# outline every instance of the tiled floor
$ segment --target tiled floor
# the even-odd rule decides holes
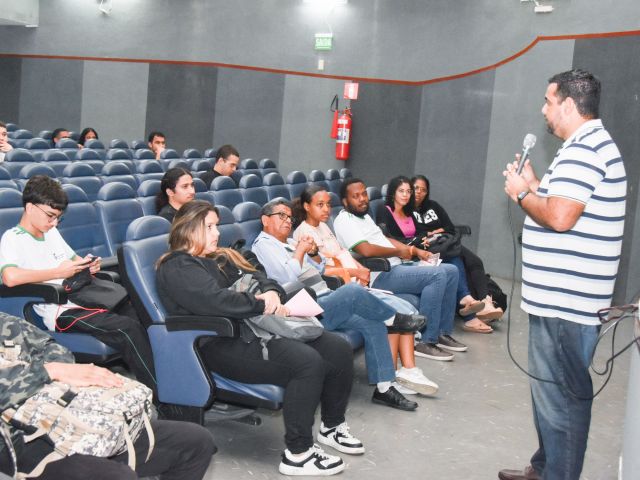
[[[439,362],[423,359],[416,360],[427,376],[440,384],[440,391],[435,398],[420,398],[417,412],[403,412],[372,404],[370,399],[374,387],[367,385],[363,354],[358,353],[356,363],[356,378],[347,415],[352,432],[365,443],[367,454],[359,457],[343,456],[349,467],[336,478],[376,480],[398,478],[488,480],[497,478],[497,471],[502,468],[518,468],[525,465],[536,447],[527,378],[512,364],[507,352],[507,325],[505,319],[491,336],[462,332],[458,323],[454,336],[470,346],[469,352],[457,355],[453,362]],[[261,411],[262,425],[257,427],[235,422],[224,422],[210,425],[219,449],[209,469],[208,479],[274,479],[285,478],[276,471],[283,445],[283,426],[280,412]],[[612,480],[617,478],[626,396],[629,356],[628,352],[616,360],[614,372],[610,383],[595,401],[588,449],[582,478],[586,480]],[[527,322],[516,297],[513,308],[511,343],[513,355],[526,366]],[[596,358],[601,369],[611,347],[609,342],[599,348]],[[627,343],[632,331],[630,323],[619,328],[619,344]],[[596,377],[595,384],[599,387],[603,377]],[[510,285],[505,282],[500,282],[504,288]]]

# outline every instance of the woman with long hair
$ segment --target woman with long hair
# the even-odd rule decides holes
[[[411,180],[415,199],[413,215],[417,223],[419,231],[431,234],[442,232],[453,233],[455,228],[446,211],[440,204],[430,198],[430,181],[423,175],[416,175]],[[494,301],[489,292],[488,280],[482,260],[473,252],[463,245],[461,255],[465,269],[468,287],[474,297],[482,300],[486,306],[475,315],[484,322],[490,322],[500,319],[504,313],[502,309],[494,305]]]
[[[89,140],[94,139],[98,140],[97,139],[99,138],[97,133],[96,130],[90,127],[86,127],[88,128],[83,129],[79,136],[78,145],[79,148],[84,148],[85,143]]]
[[[384,225],[389,236],[398,240],[405,242],[416,237],[421,233],[413,214],[415,200],[411,180],[405,176],[396,176],[390,180],[387,189],[387,194],[385,198],[385,206],[378,210],[376,221],[379,225]],[[463,329],[470,332],[481,333],[492,333],[493,329],[478,318],[475,314],[485,308],[484,302],[474,299],[470,292],[466,280],[464,265],[460,256],[449,258],[443,261],[453,264],[458,270],[458,288],[456,294],[456,298],[459,304],[459,313],[464,321]],[[422,247],[428,250],[428,243],[424,243]]]
[[[158,215],[172,222],[177,212],[184,204],[193,200],[195,196],[195,190],[192,173],[183,168],[178,167],[167,170],[161,181],[160,190],[156,197],[156,210]]]
[[[287,338],[273,338],[267,343],[268,359],[264,359],[260,343],[243,322],[244,318],[265,314],[288,315],[288,309],[281,302],[282,288],[253,267],[236,251],[218,246],[219,233],[216,226],[219,220],[217,209],[207,202],[195,200],[182,206],[175,217],[169,238],[170,252],[159,259],[156,276],[158,292],[169,315],[215,315],[229,317],[239,325],[240,337],[211,337],[201,348],[201,355],[208,368],[223,376],[245,383],[275,384],[284,388],[283,414],[286,446],[278,471],[286,475],[332,475],[346,468],[341,457],[327,454],[313,441],[312,430],[316,408],[320,404],[322,421],[317,438],[318,442],[348,454],[363,454],[363,444],[350,434],[344,417],[353,381],[353,355],[350,345],[337,334],[325,331],[320,337],[307,343]],[[251,273],[258,282],[262,293],[238,292],[229,288],[245,273]]]
[[[355,281],[364,286],[369,286],[370,271],[354,259],[348,251],[340,246],[335,236],[326,222],[330,213],[330,196],[323,186],[308,185],[293,203],[294,222],[296,226],[293,237],[296,242],[307,235],[312,237],[320,252],[326,259],[324,274],[329,275],[340,276],[347,282]],[[409,387],[417,384],[434,385],[424,375],[421,369],[416,366],[414,350],[414,332],[400,332],[389,329],[388,337],[394,368],[396,368],[399,354],[402,366],[396,373],[396,381],[400,386],[394,387],[402,394],[413,394],[418,393]],[[369,291],[398,312],[406,314],[418,314],[418,310],[408,302],[393,295],[374,289]]]

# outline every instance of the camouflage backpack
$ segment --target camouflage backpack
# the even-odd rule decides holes
[[[151,407],[152,391],[139,382],[122,377],[125,383],[117,388],[87,387],[73,388],[61,382],[54,382],[46,385],[37,393],[29,398],[18,407],[6,409],[2,414],[2,418],[13,426],[25,432],[24,441],[28,442],[46,435],[53,445],[54,450],[48,455],[29,473],[18,473],[17,478],[37,477],[42,473],[47,464],[73,454],[82,454],[103,457],[109,457],[127,452],[129,466],[135,470],[136,458],[133,443],[145,427],[149,440],[149,449],[145,462],[149,459],[154,445],[154,437],[149,418]]]

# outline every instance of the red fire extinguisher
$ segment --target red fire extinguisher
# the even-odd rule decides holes
[[[348,106],[339,116],[337,120],[336,156],[336,159],[341,160],[347,160],[349,155],[352,125],[352,117],[350,108]]]

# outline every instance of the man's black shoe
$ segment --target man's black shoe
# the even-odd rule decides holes
[[[372,398],[372,402],[375,403],[406,411],[412,411],[419,407],[417,403],[407,399],[392,386],[385,392],[381,393],[377,387],[374,391]]]
[[[424,316],[417,314],[408,314],[396,313],[394,321],[392,325],[387,327],[388,333],[410,333],[415,332],[423,328],[426,324],[426,320]]]

